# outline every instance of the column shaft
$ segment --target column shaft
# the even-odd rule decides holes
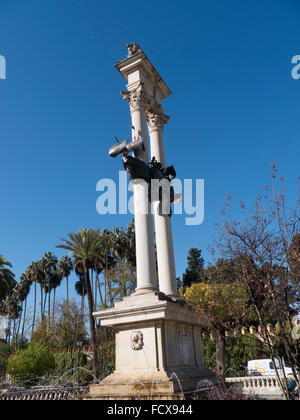
[[[178,295],[177,290],[177,285],[175,263],[173,243],[171,221],[170,215],[159,214],[156,210],[154,218],[155,222],[156,240],[157,254],[158,268],[159,290],[169,296],[175,297]],[[166,166],[163,139],[163,126],[165,118],[162,114],[155,114],[148,112],[147,116],[150,138],[151,154],[151,158],[155,157],[157,161],[161,162],[164,168]]]
[[[147,290],[157,290],[158,286],[157,281],[155,257],[154,236],[153,217],[151,213],[151,207],[148,198],[148,187],[146,183],[142,181],[133,182],[135,217],[135,231],[137,275],[137,291]],[[123,99],[130,101],[130,107],[133,131],[133,139],[137,140],[142,138],[144,143],[144,149],[135,153],[135,157],[143,160],[148,163],[148,150],[147,127],[145,111],[145,99],[143,96],[143,91],[141,87],[128,92],[129,96]]]

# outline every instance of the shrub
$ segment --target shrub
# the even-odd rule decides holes
[[[71,358],[70,353],[60,353],[54,354],[55,362],[55,367],[54,374],[58,382],[67,381],[71,379],[73,383],[77,383],[78,380],[79,383],[84,385],[92,382],[92,375],[87,372],[89,368],[86,356],[83,352],[75,352],[73,358],[73,369],[71,363]]]
[[[49,325],[48,320],[42,320],[37,327],[33,333],[31,339],[31,343],[36,343],[41,344],[50,349],[53,350],[56,348],[56,344],[54,331],[52,327],[50,326]]]
[[[103,379],[104,378],[113,372],[115,368],[115,341],[111,341],[104,344],[103,344],[98,352],[99,374],[98,372],[99,379]]]
[[[0,378],[5,377],[6,372],[7,362],[9,354],[11,354],[11,346],[3,342],[0,342]]]
[[[0,340],[0,356],[10,354],[11,352],[11,346],[8,344],[4,342],[1,342]]]
[[[0,357],[0,378],[1,378],[5,377],[7,365],[7,359],[5,358],[1,359]]]
[[[226,363],[226,377],[247,376],[247,362],[250,360],[267,357],[267,353],[264,353],[262,349],[260,349],[260,344],[254,336],[248,334],[247,336],[239,335],[231,337],[226,337],[225,341],[226,345],[225,361]],[[216,342],[208,339],[203,339],[203,348],[204,364],[211,369],[215,370],[216,362]]]
[[[49,350],[47,346],[37,343],[30,344],[26,350],[23,350],[9,358],[8,361],[7,371],[15,383],[28,386],[37,385],[43,376],[47,375],[52,373],[55,367],[55,362],[54,357]]]
[[[209,389],[201,393],[201,392],[195,395],[194,399],[209,400],[215,400],[213,401],[222,400],[256,400],[256,397],[253,395],[244,395],[240,386],[236,385],[231,385],[226,384],[223,378],[219,377],[217,380],[217,384]]]

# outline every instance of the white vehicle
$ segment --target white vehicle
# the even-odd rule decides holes
[[[248,361],[247,369],[248,371],[248,375],[251,376],[276,376],[276,374],[273,362],[271,359],[262,359],[260,360],[254,360]],[[287,377],[293,375],[293,373],[292,369],[284,364],[284,370],[285,374]],[[280,376],[283,376],[283,372],[277,359],[275,359],[276,367]]]

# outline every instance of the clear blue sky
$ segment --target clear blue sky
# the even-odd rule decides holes
[[[135,41],[140,44],[174,93],[165,102],[165,110],[171,119],[165,131],[165,144],[168,163],[174,163],[180,178],[205,178],[205,222],[197,227],[185,227],[184,217],[176,216],[173,220],[177,272],[180,276],[185,269],[187,250],[192,247],[202,248],[207,261],[210,257],[206,249],[214,232],[213,224],[219,220],[226,195],[230,193],[236,206],[241,200],[248,204],[252,203],[261,186],[270,181],[270,161],[275,160],[286,180],[288,197],[291,202],[296,200],[296,180],[299,174],[300,96],[300,82],[291,78],[291,58],[300,52],[300,2],[296,0],[270,0],[242,1],[238,0],[156,1],[104,2],[96,0],[0,0],[0,53],[7,59],[7,80],[0,80],[1,161],[0,250],[13,264],[18,277],[33,260],[37,260],[48,250],[63,254],[54,247],[69,232],[84,227],[101,228],[127,224],[131,216],[101,216],[96,213],[96,183],[101,177],[116,178],[121,163],[108,157],[107,152],[114,136],[127,137],[131,131],[128,106],[119,95],[125,84],[113,66],[114,62],[126,57],[125,43]]]

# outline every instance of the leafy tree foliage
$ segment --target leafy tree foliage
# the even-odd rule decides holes
[[[86,343],[86,337],[85,320],[75,302],[76,301],[64,302],[56,306],[56,317],[50,325],[46,319],[42,320],[32,335],[31,343],[41,343],[52,350],[59,351],[67,351],[73,354],[77,346],[77,342]]]
[[[201,250],[195,248],[191,248],[188,253],[187,261],[188,261],[187,267],[185,272],[183,275],[183,287],[190,287],[193,283],[197,283],[202,282],[206,280],[204,265],[204,260],[201,255]]]
[[[0,254],[0,303],[8,296],[9,296],[12,290],[16,283],[13,272],[9,269],[13,266],[8,262],[4,256]]]
[[[225,338],[225,376],[228,377],[241,376],[239,377],[247,376],[247,361],[268,357],[267,350],[263,354],[256,338],[249,334],[250,335],[238,335]],[[204,362],[206,366],[212,369],[216,369],[216,345],[215,341],[208,339],[203,339],[203,350]]]
[[[21,351],[17,354],[10,357],[8,361],[7,371],[11,376],[15,383],[29,386],[36,385],[42,376],[51,374],[55,367],[55,360],[48,347],[40,343],[31,343],[27,349]]]
[[[197,312],[209,318],[212,330],[216,333],[216,364],[217,374],[225,375],[225,329],[230,328],[234,329],[247,315],[246,310],[249,298],[246,289],[239,284],[235,283],[230,284],[214,283],[195,283],[185,290],[184,297],[187,303],[195,308]]]

